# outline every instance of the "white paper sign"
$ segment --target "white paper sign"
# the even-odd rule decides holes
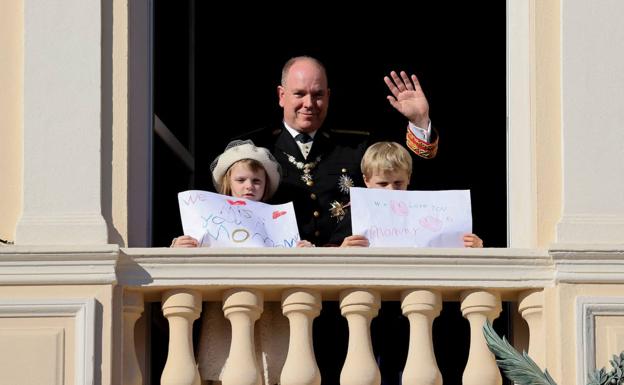
[[[178,194],[179,204],[184,234],[191,236],[199,241],[200,246],[227,247],[295,247],[298,240],[300,239],[294,210],[291,202],[279,205],[274,205],[197,190],[189,190]]]
[[[350,188],[352,228],[353,234],[367,236],[371,247],[463,247],[463,235],[472,232],[472,221],[470,197],[469,190],[429,191],[411,191],[357,188]]]

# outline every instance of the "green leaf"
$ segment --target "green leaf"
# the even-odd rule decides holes
[[[490,350],[497,358],[497,363],[504,373],[507,378],[519,385],[557,385],[547,371],[542,372],[538,365],[524,352],[521,354],[510,345],[504,337],[501,339],[493,329],[490,323],[486,322],[483,328],[486,341]]]
[[[599,371],[597,370],[593,372],[589,373],[588,377],[589,383],[588,381],[587,385],[603,385],[606,378],[606,374],[603,368]]]

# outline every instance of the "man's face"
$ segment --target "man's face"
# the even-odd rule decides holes
[[[409,183],[410,179],[408,173],[404,171],[389,171],[391,172],[377,173],[373,173],[369,178],[364,175],[364,181],[367,188],[387,189],[392,190],[407,190]]]
[[[278,86],[279,103],[284,111],[284,121],[292,128],[302,133],[310,133],[319,129],[326,117],[329,100],[329,90],[327,86],[327,80],[324,71],[313,62],[308,60],[300,60],[292,65],[289,70],[283,85]]]

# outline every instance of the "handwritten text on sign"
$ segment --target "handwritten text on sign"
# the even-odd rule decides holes
[[[184,234],[197,239],[201,246],[226,247],[295,247],[299,237],[296,219],[292,203],[277,205],[270,205],[241,198],[236,198],[204,191],[190,190],[178,194],[179,204]]]
[[[371,247],[463,247],[462,235],[472,232],[472,221],[470,195],[469,190],[429,191],[405,191],[380,189],[350,188],[352,224],[353,234],[363,235],[368,238]]]

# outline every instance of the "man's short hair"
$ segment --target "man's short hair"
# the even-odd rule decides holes
[[[404,147],[397,143],[384,141],[385,142],[378,142],[368,147],[361,161],[361,173],[367,178],[371,178],[373,174],[383,174],[387,172],[405,171],[410,177],[412,172],[412,159],[409,153]]]
[[[290,69],[296,62],[304,60],[312,61],[314,63],[320,68],[325,75],[326,80],[327,78],[327,72],[325,66],[317,59],[313,57],[304,55],[300,56],[294,57],[288,60],[282,68],[281,83],[282,86],[285,86],[287,76]]]

